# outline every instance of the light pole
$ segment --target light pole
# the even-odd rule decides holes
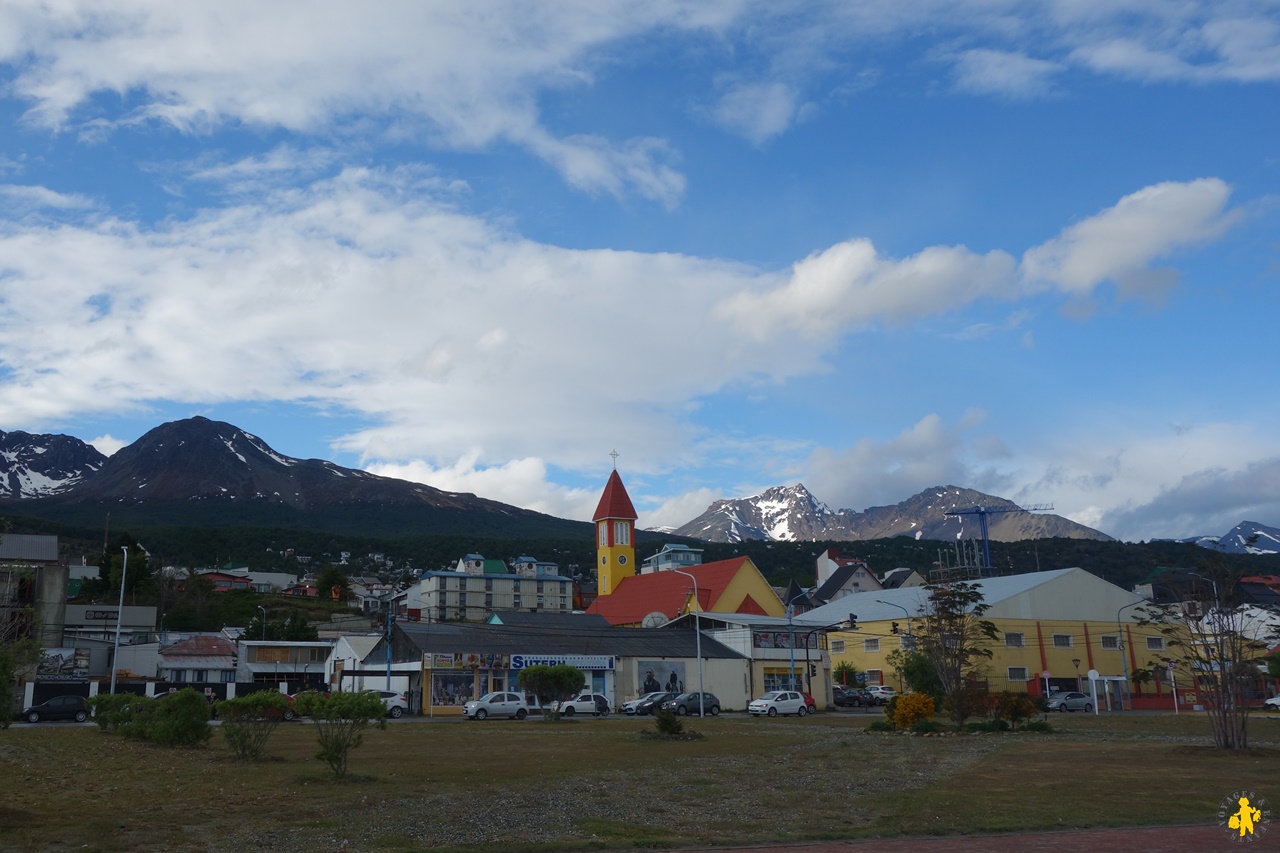
[[[125,585],[127,574],[128,546],[122,546],[123,560],[120,592],[112,660],[112,670],[110,686],[110,694],[115,695],[118,664],[118,654],[120,641]]]
[[[806,594],[802,592],[793,597],[787,604],[788,641],[790,653],[790,665],[789,678],[791,691],[797,690],[795,675],[794,634],[793,624],[794,604],[793,604],[796,599],[801,597]]]
[[[267,612],[265,606],[257,605],[262,614],[262,640],[266,641],[267,617]]]
[[[703,679],[703,667],[700,642],[700,604],[696,578],[693,574],[673,568],[670,571],[690,578],[693,583],[696,647],[698,677],[699,717],[705,717]]]
[[[1077,658],[1073,658],[1072,662],[1075,668],[1077,675],[1077,692],[1081,692],[1081,686],[1079,669],[1081,661]]]
[[[1119,642],[1118,644],[1122,659],[1122,668],[1124,679],[1122,684],[1119,698],[1120,710],[1124,711],[1124,695],[1128,688],[1129,674],[1127,657],[1125,653],[1126,649],[1123,631],[1120,620],[1120,615],[1123,610],[1145,603],[1145,601],[1141,600],[1120,607],[1117,612],[1117,627],[1119,635]]]
[[[905,617],[906,615],[907,625],[906,636],[908,640],[906,647],[909,652],[914,649],[914,640],[911,625],[911,614],[904,606],[878,599],[875,602],[903,610]],[[899,687],[904,689],[903,678],[899,677]]]

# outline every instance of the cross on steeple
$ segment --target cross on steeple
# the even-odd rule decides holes
[[[616,472],[616,461],[619,455],[615,448],[609,455],[613,458],[613,468]]]

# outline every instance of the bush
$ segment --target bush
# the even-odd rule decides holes
[[[1007,720],[1013,729],[1017,730],[1022,724],[1041,711],[1040,704],[1036,702],[1036,698],[1024,693],[1006,691],[995,695],[993,705],[993,716],[997,719]]]
[[[267,740],[276,727],[284,720],[290,706],[288,698],[276,691],[258,691],[245,696],[215,703],[216,712],[222,721],[222,729],[226,742],[238,759],[244,761],[256,760],[262,756]]]
[[[677,736],[683,734],[684,730],[683,722],[674,712],[660,709],[654,712],[655,723],[658,733],[665,736]]]
[[[320,747],[316,757],[326,762],[336,777],[344,777],[347,772],[348,752],[362,743],[363,730],[376,721],[379,728],[386,729],[386,708],[377,692],[356,692],[340,692],[327,695],[316,693],[301,694],[296,698],[295,706],[298,713],[310,716],[315,727]]]
[[[978,688],[965,687],[954,691],[943,700],[943,708],[951,720],[960,728],[966,720],[972,717],[986,714],[989,709],[989,701],[986,693]]]
[[[120,726],[120,733],[127,738],[134,738],[169,747],[193,747],[205,744],[213,733],[209,725],[210,708],[204,695],[192,688],[185,689],[151,700],[143,700],[136,707],[131,719]]]
[[[120,694],[99,694],[86,700],[86,704],[91,717],[103,732],[118,732],[122,726],[132,721],[134,715],[141,704],[149,700],[132,693],[122,693]]]
[[[894,725],[901,730],[910,730],[919,722],[927,719],[933,715],[935,710],[932,698],[925,694],[919,693],[912,693],[893,698],[894,710],[892,718]]]
[[[1042,733],[1052,733],[1054,730],[1049,722],[1042,720],[1034,720],[1027,723],[1023,726],[1023,731]]]
[[[886,732],[891,733],[895,731],[894,725],[886,721],[876,721],[867,726],[865,731],[870,732]]]
[[[918,721],[911,727],[911,731],[918,734],[924,734],[937,732],[943,730],[944,726],[936,720],[923,719]]]
[[[965,730],[971,732],[989,732],[996,733],[1009,731],[1011,727],[1008,721],[1001,719],[993,719],[988,721],[971,723],[965,725]]]
[[[883,707],[882,710],[886,717],[888,722],[892,723],[895,717],[897,702],[899,697],[895,695],[888,700]]]

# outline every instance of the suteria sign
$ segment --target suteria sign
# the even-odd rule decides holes
[[[584,670],[615,670],[615,657],[606,655],[534,655],[516,654],[511,656],[511,669],[516,670],[531,666],[540,665],[552,666],[561,665],[568,665]]]

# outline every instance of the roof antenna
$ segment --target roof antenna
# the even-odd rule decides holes
[[[610,455],[613,459],[613,470],[615,471],[617,470],[616,465],[616,461],[619,455],[615,449],[611,451]]]

